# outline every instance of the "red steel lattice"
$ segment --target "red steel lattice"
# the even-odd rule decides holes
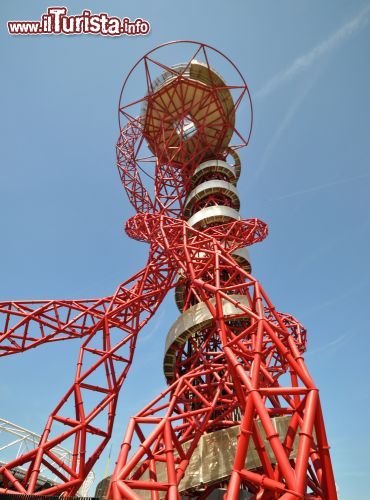
[[[185,495],[191,498],[208,498],[215,489],[223,488],[227,499],[237,500],[243,490],[255,499],[333,499],[337,496],[318,391],[302,358],[306,345],[306,331],[293,316],[277,312],[261,285],[235,255],[238,250],[263,240],[267,235],[267,225],[257,219],[244,220],[234,214],[237,204],[232,205],[232,197],[240,168],[237,150],[248,144],[251,128],[243,132],[236,128],[236,111],[246,103],[253,121],[248,87],[234,64],[219,52],[202,43],[182,42],[192,53],[185,64],[170,66],[162,62],[160,50],[176,48],[177,41],[150,51],[133,67],[124,84],[119,110],[120,133],[117,145],[117,163],[122,183],[137,214],[126,223],[126,233],[132,238],[150,244],[146,267],[119,287],[113,295],[102,299],[6,302],[0,303],[1,320],[0,355],[15,354],[43,344],[77,337],[82,339],[74,382],[49,416],[38,447],[1,466],[2,485],[0,493],[71,496],[75,494],[110,439],[119,391],[131,365],[139,332],[152,316],[169,290],[174,287],[181,298],[182,322],[193,321],[187,329],[175,335],[168,346],[163,364],[169,387],[130,420],[108,491],[110,499],[166,498],[173,500]],[[202,440],[235,435],[228,473],[197,482],[191,477],[191,469]],[[131,76],[141,67],[145,76],[146,88],[143,95],[123,103]],[[38,492],[37,482],[41,464],[56,474],[61,482]],[[70,467],[53,453],[53,446],[73,441],[74,459]],[[216,56],[227,63],[232,81],[227,85],[209,62]],[[18,479],[13,471],[18,467],[25,469],[24,479]],[[193,312],[200,310],[206,319],[197,324]],[[220,182],[229,185],[229,191],[217,192]],[[134,438],[141,442],[137,450],[131,450]],[[151,178],[154,185],[147,187],[142,179]],[[193,219],[211,209],[206,218]],[[94,437],[94,448],[87,446]]]

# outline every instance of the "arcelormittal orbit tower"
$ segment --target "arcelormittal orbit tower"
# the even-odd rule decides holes
[[[242,219],[237,184],[241,168],[238,151],[249,143],[252,120],[252,106],[248,86],[236,66],[216,49],[197,42],[171,42],[149,52],[134,66],[124,83],[119,106],[120,133],[117,145],[117,161],[120,177],[137,215],[126,221],[126,234],[150,245],[147,265],[109,297],[91,300],[1,303],[1,312],[6,317],[1,354],[12,354],[49,341],[83,337],[74,383],[49,417],[38,447],[0,468],[4,484],[0,492],[10,492],[69,496],[75,494],[110,439],[118,393],[131,364],[140,329],[148,322],[169,290],[173,288],[179,313],[165,340],[163,368],[168,387],[129,421],[116,465],[105,494],[108,499],[253,499],[337,499],[336,490],[318,390],[305,365],[306,330],[293,316],[277,311],[259,282],[252,276],[250,259],[246,247],[267,237],[267,225],[257,219]],[[60,482],[40,492],[36,488],[40,463],[58,469]],[[53,452],[53,447],[67,443],[76,458],[68,468]],[[17,466],[26,470],[23,479],[17,480],[12,471]]]

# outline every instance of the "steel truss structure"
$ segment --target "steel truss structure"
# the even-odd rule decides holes
[[[8,456],[11,454],[19,456],[36,447],[40,440],[41,436],[10,421],[0,418],[0,456]],[[58,483],[58,477],[49,470],[46,466],[41,466],[38,479],[40,483],[40,490],[47,484],[53,484]],[[77,493],[78,496],[87,497],[89,490],[95,479],[95,475],[92,469],[84,481]],[[70,465],[72,462],[72,453],[68,450],[62,447],[55,447],[53,451],[60,459]],[[18,471],[19,476],[23,477],[25,471],[20,468]]]
[[[238,150],[248,144],[252,125],[252,108],[248,86],[233,62],[206,44],[186,41],[180,46],[189,50],[187,62],[175,65],[167,62],[180,42],[171,42],[149,52],[134,66],[124,83],[119,106],[120,133],[117,145],[117,163],[122,183],[137,214],[126,222],[126,233],[132,238],[149,244],[148,263],[141,271],[118,287],[112,296],[94,300],[9,302],[1,303],[1,355],[15,354],[45,343],[79,337],[82,341],[73,383],[49,417],[37,447],[0,467],[5,485],[0,493],[34,493],[42,466],[55,473],[61,482],[45,490],[41,494],[68,496],[75,494],[110,439],[118,394],[131,365],[139,332],[154,314],[167,292],[173,288],[181,314],[167,335],[163,369],[168,382],[167,389],[130,420],[106,497],[113,499],[165,498],[172,500],[182,497],[205,499],[221,489],[227,498],[286,499],[333,499],[337,496],[318,390],[303,360],[307,332],[293,316],[277,312],[260,283],[252,276],[250,260],[245,247],[263,240],[267,235],[267,225],[258,219],[243,220],[238,212],[240,203],[236,185],[241,169]],[[73,442],[73,461],[68,464],[54,450],[66,442]],[[246,130],[236,125],[236,112],[250,113],[250,127]],[[17,466],[27,470],[21,482],[12,473]],[[141,72],[146,88],[140,96],[137,72]],[[213,68],[226,67],[228,83]],[[141,443],[136,451],[132,449],[134,438]],[[145,177],[152,180],[151,189],[144,184]],[[134,91],[128,86],[134,80]],[[94,448],[87,446],[94,439]]]

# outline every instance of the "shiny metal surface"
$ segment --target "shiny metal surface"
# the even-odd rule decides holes
[[[228,156],[231,156],[232,160],[233,158],[233,162],[232,166],[234,167],[237,180],[239,179],[241,170],[241,163],[240,158],[237,152],[233,149],[229,147],[228,149],[227,147]]]
[[[230,165],[226,162],[221,160],[209,160],[204,162],[197,166],[193,174],[192,179],[192,184],[193,186],[197,185],[198,181],[204,176],[208,173],[217,172],[221,173],[226,176],[231,183],[235,185],[237,181],[237,177],[235,167]]]
[[[197,229],[202,229],[212,224],[221,224],[229,222],[235,220],[240,220],[241,218],[240,214],[235,210],[229,207],[225,206],[211,206],[202,209],[196,213],[188,220],[188,224],[193,227]]]
[[[204,182],[196,186],[189,194],[185,202],[184,211],[184,216],[188,218],[191,214],[195,203],[213,194],[217,193],[221,193],[226,196],[230,200],[232,209],[239,210],[240,206],[240,201],[237,189],[233,184],[223,180],[212,179]]]
[[[240,426],[234,426],[203,435],[198,444],[192,456],[184,477],[179,486],[179,490],[183,491],[193,488],[198,488],[202,485],[207,485],[223,479],[227,479],[231,474],[233,467],[238,434],[240,433]],[[261,466],[259,456],[252,439],[244,466],[248,470],[254,470]],[[287,433],[290,420],[290,416],[279,416],[271,419],[276,432],[283,440]],[[273,464],[276,460],[273,451],[262,427],[261,421],[257,420],[256,424],[260,431],[264,436],[263,442],[270,460]],[[290,454],[290,458],[295,458],[297,454],[297,438],[293,444],[293,448]]]
[[[211,324],[213,317],[206,304],[202,302],[193,306],[182,313],[172,326],[167,335],[165,346],[164,365],[164,372],[166,377],[170,379],[173,375],[176,353],[179,347],[184,344],[189,337],[195,334]],[[225,316],[239,315],[242,318],[248,316],[233,304],[225,299],[223,299],[223,311]],[[245,306],[248,306],[248,301],[245,295],[236,295],[230,295],[231,299]],[[211,299],[211,303],[214,304],[214,299]]]
[[[198,135],[196,127],[196,123],[202,123],[202,135],[211,152],[215,148],[226,148],[234,132],[235,116],[235,109],[232,96],[223,79],[213,70],[209,69],[207,65],[194,59],[188,66],[186,71],[179,77],[185,66],[179,65],[164,73],[154,81],[154,88],[143,105],[142,112],[143,129],[150,148],[156,155],[162,147],[159,148],[158,135],[163,137],[163,151],[168,147],[175,148],[185,139],[180,157],[174,156],[173,161],[184,160],[185,156],[191,158],[192,153],[198,148]],[[184,119],[189,120],[195,126],[191,134],[173,134]],[[215,92],[210,91],[215,85],[219,89]],[[184,108],[183,98],[186,94],[186,108]],[[202,103],[209,97],[206,108]],[[221,146],[219,143],[221,132],[223,134]]]
[[[237,438],[240,433],[240,425],[236,425],[206,434],[204,434],[200,439],[192,455],[184,476],[179,485],[179,491],[184,492],[198,489],[203,487],[229,478],[232,472],[234,463]],[[262,466],[257,452],[252,439],[251,441],[244,467],[248,470],[255,470]],[[277,434],[283,440],[287,433],[291,416],[272,417],[272,424]],[[262,427],[261,421],[257,420],[256,425],[264,436],[263,443],[271,463],[275,463],[276,459],[274,453]],[[167,478],[166,463],[156,462],[156,473],[158,481],[166,482]],[[106,491],[108,487],[108,480],[103,480],[98,486],[100,498],[106,498]],[[144,500],[150,500],[152,496],[151,492],[146,490],[140,490],[140,497]],[[289,458],[294,459],[297,455],[297,439],[295,439]],[[149,469],[141,476],[145,480],[149,480]],[[188,448],[188,444],[184,442],[183,447],[185,453]]]
[[[243,269],[249,274],[252,272],[252,268],[250,256],[247,248],[242,248],[234,251],[231,255],[239,265]],[[185,299],[186,287],[185,283],[179,283],[175,288],[175,301],[178,308],[181,313],[184,308]]]
[[[236,249],[232,254],[232,255],[236,261],[246,272],[251,273],[252,269],[250,257],[247,248]]]
[[[183,78],[195,79],[200,81],[205,84],[211,84],[214,77],[225,86],[227,86],[223,78],[216,70],[212,69],[210,70],[205,63],[193,59],[190,65],[187,63],[180,63],[172,66],[170,71],[165,71],[152,81],[152,91],[155,92],[175,79],[181,74]]]

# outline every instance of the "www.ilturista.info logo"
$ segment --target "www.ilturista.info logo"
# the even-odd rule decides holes
[[[12,35],[63,35],[88,34],[108,36],[121,36],[125,35],[132,36],[147,35],[150,31],[151,27],[148,21],[138,18],[132,21],[128,17],[121,18],[110,16],[106,13],[92,14],[91,10],[83,10],[80,15],[67,15],[69,10],[65,7],[49,7],[46,13],[43,14],[40,21],[8,21],[8,32]]]

